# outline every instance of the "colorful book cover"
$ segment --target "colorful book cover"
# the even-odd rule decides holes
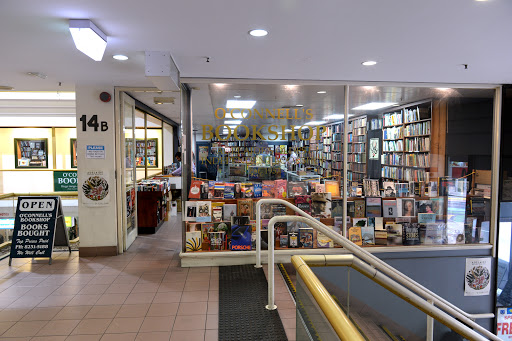
[[[418,223],[424,225],[425,225],[428,223],[435,223],[436,219],[436,214],[434,213],[418,213]]]
[[[352,221],[353,221],[352,226],[356,226],[363,227],[368,225],[368,221],[367,218],[353,218]]]
[[[383,217],[369,217],[368,220],[368,226],[374,227],[373,228],[376,230],[384,230]]]
[[[211,202],[209,201],[198,201],[196,202],[197,206],[197,216],[196,221],[199,222],[211,222],[212,220],[211,207]]]
[[[318,183],[316,184],[315,185],[315,192],[318,193],[324,193],[326,192],[325,185],[326,184],[322,184]]]
[[[334,199],[332,200],[331,217],[335,218],[336,217],[342,217],[343,215],[343,200],[339,199]]]
[[[432,200],[420,200],[416,202],[417,204],[417,209],[418,213],[434,213],[433,208]]]
[[[244,192],[242,190],[242,184],[240,183],[235,183],[234,186],[234,197],[235,199],[244,198]]]
[[[317,247],[320,248],[332,248],[334,247],[334,243],[333,240],[324,234],[320,232],[317,232]]]
[[[264,180],[262,183],[262,197],[272,198],[276,195],[274,195],[274,190],[275,186],[274,181],[268,180]]]
[[[250,251],[252,244],[251,240],[252,238],[252,228],[251,224],[245,225],[231,224],[231,250],[236,251]]]
[[[386,223],[385,228],[386,226],[387,236],[387,241],[388,241],[387,245],[402,245],[403,241],[402,231],[403,229],[401,224],[391,223]]]
[[[219,222],[223,220],[223,210],[224,202],[212,202],[212,221],[215,222]]]
[[[446,244],[446,224],[444,223],[430,223],[426,225],[425,236],[425,241],[424,239],[425,244],[435,244],[437,245]]]
[[[409,183],[397,183],[396,185],[395,183],[396,192],[396,196],[399,197],[408,197],[410,196],[409,189]]]
[[[383,217],[386,218],[394,218],[398,216],[397,209],[397,200],[383,200]]]
[[[287,233],[287,223],[285,222],[276,222],[274,226],[274,235],[275,245],[278,246],[280,242],[280,236],[282,235],[286,235]]]
[[[260,219],[270,220],[273,216],[272,211],[272,204],[262,204],[260,208]]]
[[[248,219],[253,219],[253,203],[252,199],[240,199],[237,201],[238,209],[238,215],[240,216],[244,216],[251,217]]]
[[[235,204],[224,204],[223,209],[223,220],[226,221],[231,221],[231,217],[236,216],[237,214],[237,205]]]
[[[311,193],[315,192],[316,191],[316,187],[318,183],[319,184],[321,183],[318,181],[309,181],[307,182],[308,186],[308,192]]]
[[[214,223],[214,231],[217,232],[224,232],[224,236],[222,249],[224,250],[228,250],[230,249],[231,235],[231,223],[229,222],[220,222],[218,223]]]
[[[235,184],[233,183],[225,183],[224,190],[224,198],[227,199],[233,199],[235,198],[234,191]]]
[[[353,201],[347,201],[347,216],[352,217],[352,218],[355,217],[355,202]]]
[[[297,196],[307,195],[308,194],[307,189],[307,183],[303,182],[293,182],[289,181],[287,185],[287,197],[289,198],[293,198]]]
[[[362,246],[362,238],[361,227],[359,226],[352,226],[348,231],[349,236],[348,239],[353,243],[357,245]]]
[[[285,206],[281,204],[271,204],[272,216],[282,216],[286,215],[286,206]]]
[[[275,197],[279,199],[283,199],[287,198],[287,180],[275,180]]]
[[[432,203],[432,209],[434,213],[436,213],[438,219],[443,219],[445,210],[445,205],[444,198],[442,197],[436,197],[438,198],[433,198],[431,199]]]
[[[313,229],[311,228],[301,228],[299,231],[299,246],[302,248],[313,248],[313,244],[314,240],[313,235]]]
[[[279,244],[280,247],[283,248],[288,248],[288,235],[280,235]]]
[[[416,216],[415,209],[415,199],[411,198],[401,198],[397,199],[397,210],[398,216],[403,217],[412,217]]]
[[[289,246],[289,248],[298,248],[299,246],[299,233],[297,232],[292,232],[288,234]]]
[[[385,230],[376,230],[374,231],[375,235],[375,244],[378,245],[387,245],[387,231]]]
[[[186,252],[200,251],[202,248],[202,244],[201,246],[202,241],[201,232],[199,231],[196,231],[192,232],[186,232]]]
[[[254,196],[254,187],[252,183],[242,183],[241,185],[244,198],[253,198]]]
[[[375,243],[374,226],[370,226],[368,223],[368,225],[362,226],[361,227],[362,245],[365,246],[375,245]]]
[[[201,186],[201,190],[200,199],[208,199],[209,193],[209,186],[207,182],[202,182]]]
[[[384,197],[394,197],[398,196],[396,194],[395,183],[393,182],[383,182]]]
[[[327,218],[331,218],[331,193],[320,193],[316,192],[311,194],[312,208],[312,216],[314,217]]]
[[[365,201],[363,200],[354,200],[355,210],[354,217],[356,218],[360,218],[365,217]]]
[[[382,215],[382,198],[378,197],[367,197],[365,198],[366,212],[366,216],[369,217],[381,217]]]
[[[262,184],[258,183],[256,183],[252,186],[254,186],[254,198],[257,198],[262,197]]]
[[[250,220],[251,230],[251,247],[253,250],[256,249],[256,220]]]
[[[224,187],[225,187],[224,183],[216,182],[214,186],[214,198],[224,198]]]
[[[189,198],[192,199],[200,199],[201,197],[201,186],[203,182],[199,180],[192,180],[191,186],[189,192]]]
[[[298,208],[302,210],[306,213],[310,215],[311,215],[311,196],[307,195],[303,195],[299,196],[296,196],[295,199],[295,204],[297,207]]]
[[[331,180],[325,180],[324,182],[325,188],[325,192],[330,193],[333,198],[336,197],[340,197],[340,185],[339,181]]]
[[[420,227],[418,223],[403,223],[403,245],[419,245],[420,243],[420,231],[419,229]]]
[[[225,231],[219,231],[217,232],[210,232],[209,234],[210,246],[210,250],[225,250],[225,238],[226,234]]]
[[[201,225],[202,245],[202,249],[205,250],[210,250],[210,243],[211,245],[210,238],[210,234],[211,232],[215,232],[214,225],[213,223],[202,223]]]
[[[215,185],[215,181],[208,181],[208,185],[209,189],[208,199],[213,199],[214,197]]]
[[[185,221],[195,221],[197,217],[197,202],[195,201],[186,201],[185,204]]]

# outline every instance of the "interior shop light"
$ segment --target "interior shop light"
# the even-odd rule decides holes
[[[365,61],[361,63],[364,66],[372,66],[377,64],[377,62],[375,61]]]
[[[252,109],[256,102],[257,101],[249,100],[228,100],[226,104],[226,108],[231,109]]]
[[[334,114],[330,115],[326,117],[324,117],[324,119],[333,120],[344,119],[344,114]],[[351,116],[350,114],[347,116]]]
[[[46,91],[36,92],[38,91],[28,91],[24,92],[16,91],[0,91],[0,99],[5,100],[75,100],[75,92]]]
[[[317,91],[318,94],[324,94],[327,92],[325,91]]]
[[[298,107],[302,107],[305,105],[300,104],[298,104],[294,106]]]
[[[240,120],[228,120],[223,122],[225,123],[223,124],[228,125],[238,125],[242,123],[242,121]]]
[[[69,29],[73,38],[76,48],[80,51],[96,61],[101,61],[107,44],[107,36],[93,23],[88,19],[69,19]]]
[[[308,126],[310,125],[312,126],[325,124],[328,122],[322,121],[312,121],[307,123],[304,125],[308,125]]]
[[[113,55],[113,58],[117,60],[124,61],[130,59],[127,56],[119,54],[115,55]]]
[[[262,37],[267,35],[268,33],[269,32],[263,29],[252,29],[254,30],[250,30],[249,33],[251,36],[258,37]]]
[[[398,103],[386,102],[372,102],[356,107],[352,108],[352,110],[375,110],[383,108],[392,106],[397,104]]]

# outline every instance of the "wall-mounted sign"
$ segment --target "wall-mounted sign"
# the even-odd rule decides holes
[[[87,145],[86,148],[86,158],[89,159],[105,159],[105,146],[101,145]]]
[[[66,191],[75,192],[78,190],[77,181],[77,171],[54,171],[54,191],[57,192],[68,192]]]
[[[512,308],[508,307],[499,307],[497,310],[497,324],[496,335],[502,340],[508,340],[512,339]]]
[[[464,296],[478,296],[489,295],[490,291],[491,269],[491,260],[490,256],[485,258],[466,258],[465,285]]]
[[[82,185],[82,192],[83,194],[82,201],[85,206],[91,206],[95,207],[108,205],[110,201],[110,196],[109,179],[108,172],[104,171],[97,170],[95,171],[87,171],[84,183]]]

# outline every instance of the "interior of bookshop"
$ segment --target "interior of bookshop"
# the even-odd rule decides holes
[[[266,198],[284,199],[358,245],[371,248],[481,244],[490,243],[491,187],[491,164],[494,90],[490,89],[462,88],[437,88],[421,86],[354,86],[318,85],[244,84],[211,83],[207,84],[192,84],[193,122],[192,176],[184,192],[189,192],[184,205],[186,252],[206,252],[254,250],[256,245],[257,201]],[[294,248],[334,248],[339,247],[329,237],[300,222],[276,223],[273,237],[268,235],[269,219],[276,216],[297,214],[291,208],[281,204],[263,204],[260,211],[262,248],[268,247],[269,238],[274,238],[275,250]],[[343,199],[347,199],[345,220]]]

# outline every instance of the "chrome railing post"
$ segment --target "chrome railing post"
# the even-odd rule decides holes
[[[434,339],[434,320],[432,316],[428,315],[427,316],[427,322],[426,337],[426,341],[433,341]],[[434,302],[431,300],[427,300],[428,303],[434,305]]]
[[[256,262],[255,267],[257,268],[262,268],[261,261],[261,214],[260,214],[262,202],[263,201],[268,199],[262,199],[258,201],[257,200],[256,207]]]
[[[266,307],[267,310],[274,310],[278,308],[274,303],[274,242],[275,244],[274,232],[275,218],[273,218],[269,221],[268,232],[268,273],[268,304]]]

